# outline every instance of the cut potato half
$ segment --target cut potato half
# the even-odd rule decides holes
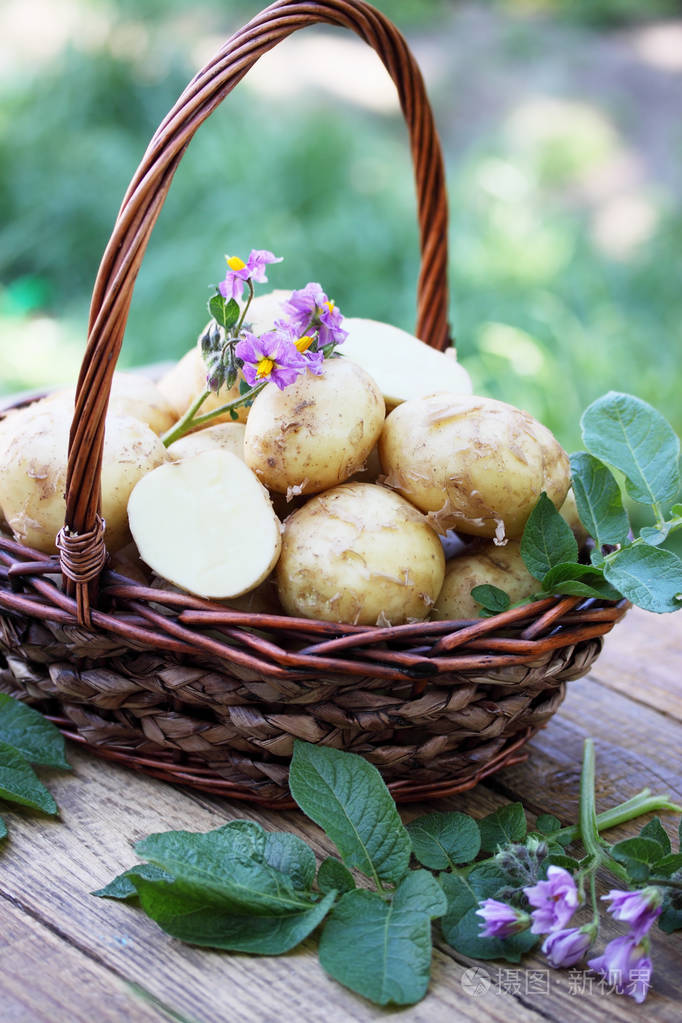
[[[434,349],[404,330],[383,322],[360,318],[343,318],[343,328],[348,331],[348,336],[338,351],[358,363],[376,380],[384,396],[388,411],[407,399],[433,394],[435,391],[472,394],[472,384],[468,372],[452,357]]]
[[[144,477],[132,492],[128,506],[128,514],[131,531],[143,560],[159,575],[190,593],[209,598],[233,598],[254,589],[269,575],[279,556],[281,544],[281,527],[265,489],[238,456],[223,450],[209,450],[195,456],[162,466]]]

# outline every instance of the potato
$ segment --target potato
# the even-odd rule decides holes
[[[387,409],[392,409],[407,399],[432,394],[435,390],[469,394],[473,391],[469,373],[457,362],[454,348],[446,354],[432,348],[409,333],[389,324],[369,319],[345,318],[342,326],[349,332],[341,350],[343,355],[357,362],[376,380],[384,396]]]
[[[227,451],[216,449],[161,466],[140,480],[130,496],[128,512],[131,531],[142,558],[158,575],[187,591],[208,598],[233,598],[256,588],[271,572],[279,555],[281,544],[281,527],[265,490],[239,457]]]
[[[306,372],[281,391],[271,382],[255,398],[246,426],[244,453],[246,462],[269,489],[281,493],[313,494],[328,489],[346,480],[362,466],[375,444],[382,428],[385,410],[382,396],[375,382],[360,366],[344,358],[326,360],[321,376]]]
[[[558,509],[564,501],[570,481],[568,457],[549,431],[527,413],[497,400],[475,396],[437,394],[404,402],[388,415],[379,443],[379,453],[386,477],[384,481],[429,515],[429,519],[441,532],[451,528],[464,533],[502,540],[520,537],[528,517],[543,489]]]
[[[182,458],[191,457],[204,451],[217,449],[226,450],[236,455],[243,460],[243,453],[245,426],[237,422],[226,422],[209,426],[186,435],[169,445],[167,450],[170,458],[175,461]]]
[[[116,371],[113,376],[107,414],[114,416],[132,416],[146,423],[157,435],[161,435],[173,425],[177,417],[173,409],[163,394],[152,380],[140,373]],[[69,407],[72,415],[75,398],[75,388],[56,390],[45,399],[63,402]]]
[[[56,535],[64,523],[67,455],[72,413],[67,403],[46,399],[20,410],[6,420],[0,443],[0,506],[18,542],[47,553],[54,553]],[[150,427],[138,419],[128,416],[108,416],[106,422],[102,475],[102,515],[106,523],[105,541],[108,551],[115,551],[130,541],[126,509],[130,492],[141,477],[167,460],[166,449]]]
[[[173,410],[176,420],[185,413],[192,403],[206,388],[206,369],[198,341],[158,382],[157,386]],[[200,415],[211,411],[239,397],[239,378],[230,390],[224,388],[217,392],[211,392],[201,406]],[[217,417],[212,423],[246,421],[249,411],[248,407],[240,406],[236,411],[237,419],[233,420],[229,412]]]
[[[276,571],[280,600],[286,611],[294,615],[337,622],[387,625],[426,618],[441,588],[445,569],[445,560],[439,539],[415,508],[391,490],[373,484],[347,483],[314,497],[285,521],[281,556]]]
[[[528,571],[521,556],[520,541],[509,540],[503,547],[492,543],[483,544],[474,551],[455,557],[447,564],[444,582],[431,616],[438,619],[474,619],[480,616],[481,606],[471,595],[471,589],[476,586],[487,584],[495,586],[505,591],[513,603],[524,600],[542,588],[539,583]]]

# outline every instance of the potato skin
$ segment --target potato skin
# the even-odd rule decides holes
[[[173,409],[156,384],[142,373],[115,371],[113,375],[107,414],[111,416],[131,416],[144,422],[158,435],[163,434],[173,425],[177,417]],[[75,399],[75,388],[56,390],[45,399],[66,403],[72,416]]]
[[[384,421],[385,405],[379,388],[367,372],[347,358],[325,360],[322,374],[304,373],[282,391],[270,382],[255,399],[247,422],[244,444],[244,456],[247,463],[269,490],[284,493],[312,494],[326,490],[345,481],[362,466],[377,440]]]
[[[419,512],[400,496],[381,486],[361,483],[346,483],[312,498],[284,522],[282,551],[276,572],[280,600],[286,612],[292,615],[346,623],[392,625],[426,618],[441,588],[445,569],[445,560],[439,539]]]
[[[541,588],[540,583],[529,573],[521,556],[520,541],[510,540],[503,547],[492,543],[481,544],[475,551],[454,557],[447,565],[444,582],[431,616],[437,619],[475,619],[480,616],[481,606],[471,595],[471,589],[477,585],[489,584],[504,590],[509,596],[512,603],[526,599]]]
[[[443,394],[408,400],[389,414],[379,441],[379,453],[386,477],[384,481],[429,515],[429,519],[440,532],[451,528],[466,534],[502,539],[520,537],[528,517],[543,489],[558,508],[564,502],[570,479],[568,457],[549,430],[528,414],[506,403],[478,396]]]
[[[175,460],[193,456],[206,450],[217,449],[227,450],[243,459],[244,425],[237,422],[223,422],[208,426],[183,436],[169,445],[167,451],[170,459]]]
[[[64,524],[67,456],[72,413],[65,403],[46,399],[14,413],[3,426],[0,448],[0,505],[12,531],[19,542],[47,553],[54,553],[56,535]],[[130,542],[127,515],[127,502],[134,485],[145,473],[167,461],[166,449],[150,427],[134,417],[108,416],[106,422],[102,474],[102,515],[106,522],[105,542],[108,550],[115,551]]]

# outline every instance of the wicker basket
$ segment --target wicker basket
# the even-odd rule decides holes
[[[60,556],[50,557],[0,538],[0,687],[44,708],[68,736],[105,756],[166,779],[266,805],[288,806],[287,773],[294,737],[358,752],[378,766],[399,801],[449,794],[471,787],[483,776],[525,755],[519,749],[561,704],[566,682],[585,674],[600,650],[603,636],[624,613],[626,605],[574,598],[548,599],[480,621],[427,622],[386,628],[340,625],[267,614],[241,613],[189,595],[146,587],[109,571],[99,512],[101,458],[106,408],[135,280],[148,240],[179,161],[194,132],[262,54],[299,28],[321,22],[351,29],[375,49],[395,83],[407,124],[415,171],[422,262],[418,285],[417,336],[442,351],[449,343],[447,316],[447,207],[441,151],[419,69],[402,36],[382,14],[361,0],[279,0],[238,31],[188,86],[156,132],[126,194],[94,286],[87,348],[79,377],[70,442],[65,527],[59,535]]]

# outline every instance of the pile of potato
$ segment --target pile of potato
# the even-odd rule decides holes
[[[401,330],[372,320],[344,320],[350,335],[339,356],[326,361],[321,375],[304,374],[282,392],[269,383],[235,422],[229,420],[197,430],[165,448],[160,438],[205,386],[200,352],[196,346],[156,385],[136,374],[115,374],[107,421],[102,478],[102,506],[108,549],[115,567],[138,579],[151,572],[186,591],[252,610],[284,610],[286,614],[346,623],[390,625],[428,618],[473,618],[481,611],[471,595],[472,587],[489,581],[520,601],[539,589],[521,561],[518,538],[542,490],[561,509],[570,486],[568,457],[551,433],[528,414],[502,402],[472,395],[469,378],[453,357],[432,350]],[[0,507],[11,533],[25,545],[53,553],[55,535],[63,524],[66,454],[74,394],[64,391],[8,414],[0,426]],[[268,315],[278,292],[254,302],[254,319]],[[462,552],[446,560],[453,529],[463,539]]]

